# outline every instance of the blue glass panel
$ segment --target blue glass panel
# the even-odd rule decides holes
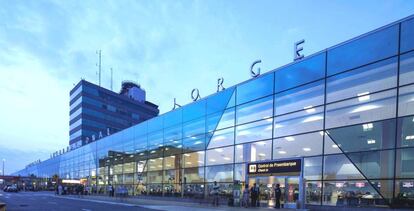
[[[273,93],[274,74],[271,73],[252,80],[237,86],[237,104],[241,104],[261,97],[267,96]]]
[[[182,127],[180,126],[175,127],[169,128],[164,130],[164,144],[165,148],[164,155],[165,156],[173,154],[177,154],[181,152],[182,150],[182,140],[181,142],[182,134]]]
[[[269,119],[255,122],[238,126],[237,125],[236,132],[236,144],[250,142],[260,140],[268,139],[272,138],[272,123],[273,119],[271,118]]]
[[[379,91],[395,87],[397,86],[397,61],[396,57],[390,59],[379,62],[350,71],[336,75],[327,79],[327,103],[328,103],[348,98],[360,96]]]
[[[399,86],[404,85],[412,83],[414,83],[414,52],[410,52],[400,56],[400,67]]]
[[[137,125],[133,126],[134,132],[136,137],[137,136],[141,136],[146,134],[147,132],[147,121],[146,121],[144,122],[143,122]]]
[[[148,154],[148,149],[147,136],[138,136],[135,140],[135,142],[134,149],[136,153],[136,155],[135,155],[137,159],[145,159]]]
[[[322,105],[324,102],[325,80],[321,80],[316,82],[312,83],[280,93],[275,95],[275,114],[276,116],[288,113],[305,109],[310,109],[317,106]]]
[[[409,20],[408,20],[401,23],[401,51],[399,52],[405,52],[414,49],[414,18]]]
[[[203,150],[205,149],[205,136],[204,134],[202,135],[192,136],[188,138],[184,138],[183,141],[183,148],[184,152],[189,152]]]
[[[355,40],[349,42],[339,46],[328,51],[328,75],[334,74],[351,69],[356,67],[392,56],[398,54],[398,24]]]
[[[163,149],[163,133],[161,132],[156,132],[148,135],[148,150],[150,151],[149,156],[152,157],[162,157]]]
[[[273,96],[269,96],[264,98],[241,105],[237,107],[236,112],[237,124],[241,124],[258,120],[269,118],[273,116]]]
[[[182,110],[183,109],[179,108],[177,109],[176,109],[167,113],[163,114],[164,118],[164,128],[165,128],[176,125],[182,123]]]
[[[183,122],[189,121],[197,118],[205,116],[206,112],[206,100],[199,100],[186,106],[182,108],[183,110]]]
[[[234,128],[227,128],[229,129],[225,129],[217,131],[216,131],[213,133],[208,134],[207,139],[207,149],[220,147],[223,146],[234,145]]]
[[[183,128],[183,136],[188,138],[194,135],[203,134],[205,133],[205,118],[201,118],[201,119],[194,120],[190,122],[184,123]]]
[[[324,117],[323,112],[324,111],[323,106],[308,108],[305,110],[300,111],[276,117],[275,116],[274,133],[274,137],[279,137],[297,134],[307,132],[321,130],[323,127],[323,121]]]
[[[216,130],[229,127],[234,126],[235,110],[235,108],[233,107],[223,112],[219,112],[214,114],[208,115],[206,121],[207,123],[206,128],[207,126],[207,131],[210,132],[214,130]]]
[[[377,150],[391,148],[395,146],[395,131],[396,123],[395,119],[390,119],[392,120],[387,120],[367,123],[333,129],[328,130],[328,135],[339,149],[343,152],[353,152],[362,151]]]
[[[149,120],[148,121],[148,132],[153,132],[158,130],[162,130],[163,128],[163,122],[164,116],[157,116],[159,117],[155,117]]]
[[[207,114],[209,114],[224,110],[225,109],[234,106],[234,98],[232,97],[235,89],[234,87],[227,89],[216,94],[207,98],[206,100],[207,106]]]
[[[275,91],[276,93],[293,87],[323,78],[325,75],[325,66],[326,54],[324,51],[323,53],[310,57],[298,62],[276,71],[275,74]]]

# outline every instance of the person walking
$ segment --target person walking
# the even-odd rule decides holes
[[[280,199],[282,194],[281,193],[280,184],[276,184],[276,188],[274,189],[275,197],[275,207],[276,209],[280,209],[281,204],[280,203]]]
[[[252,186],[250,193],[251,191],[251,203],[252,207],[256,207],[257,205],[257,201],[259,193],[259,190],[255,182],[253,186],[253,188]]]
[[[58,195],[62,195],[62,185],[59,185],[58,188]]]
[[[109,183],[108,189],[109,197],[113,197],[113,186],[110,184]]]
[[[249,200],[250,196],[249,187],[247,183],[245,186],[245,189],[243,190],[242,207],[243,205],[246,209],[249,205]]]
[[[218,208],[219,204],[219,196],[220,186],[216,183],[218,182],[214,181],[213,192],[212,190],[213,200],[213,206],[217,206]]]

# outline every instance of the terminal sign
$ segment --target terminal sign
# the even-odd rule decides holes
[[[292,160],[274,161],[259,163],[252,163],[248,164],[248,174],[264,174],[281,173],[296,172],[300,172],[301,170],[301,159],[296,159]]]

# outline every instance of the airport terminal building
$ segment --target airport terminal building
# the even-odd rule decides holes
[[[260,200],[263,205],[273,206],[273,188],[276,183],[281,184],[285,207],[294,207],[298,200],[309,206],[344,206],[365,207],[414,206],[414,16],[404,19],[253,78],[249,80],[81,147],[21,170],[15,174],[52,178],[54,174],[63,179],[79,180],[83,184],[91,186],[99,193],[105,194],[107,185],[127,187],[130,195],[194,198],[209,197],[214,180],[220,184],[222,198],[233,196],[233,190],[256,183],[260,186]]]

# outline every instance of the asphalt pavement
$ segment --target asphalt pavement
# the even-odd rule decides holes
[[[7,204],[6,210],[9,211],[67,211],[112,211],[116,210],[135,211],[154,211],[157,209],[151,209],[132,204],[117,202],[109,202],[89,199],[83,198],[70,198],[58,197],[51,193],[41,192],[29,192],[9,193],[0,191],[0,202],[3,202]]]

